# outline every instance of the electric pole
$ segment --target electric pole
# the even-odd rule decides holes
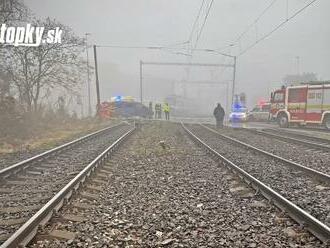
[[[300,57],[298,56],[296,56],[297,64],[297,75],[300,75]]]
[[[88,44],[88,35],[90,35],[90,33],[86,33],[85,36],[86,34],[86,48],[87,64],[87,80],[88,96],[88,115],[90,118],[92,110],[91,107],[91,95],[90,82],[90,78],[89,61]]]
[[[94,50],[94,54],[95,68],[96,85],[97,102],[97,114],[99,114],[100,104],[100,95],[99,86],[98,69],[97,56],[97,52],[96,45],[93,45]]]
[[[233,75],[232,90],[232,99],[231,103],[233,106],[234,100],[235,91],[236,71],[236,62],[237,58],[236,56],[232,56],[233,60],[234,60],[233,69]]]
[[[140,101],[142,105],[143,101],[143,88],[142,88],[143,86],[142,83],[143,85],[142,80],[143,80],[142,75],[142,67],[143,63],[140,59]]]

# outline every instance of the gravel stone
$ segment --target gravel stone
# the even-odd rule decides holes
[[[91,241],[92,247],[291,247],[325,247],[314,237],[309,234],[305,236],[290,237],[283,232],[288,226],[299,233],[299,226],[289,219],[285,222],[277,222],[277,217],[287,218],[284,214],[259,195],[252,195],[248,197],[243,197],[239,194],[229,191],[235,181],[236,185],[241,180],[227,170],[192,142],[179,125],[163,122],[151,122],[142,126],[140,131],[132,135],[125,145],[121,146],[108,163],[107,170],[111,167],[111,172],[105,181],[98,199],[93,202],[78,195],[73,201],[84,202],[91,204],[96,207],[85,210],[79,210],[79,214],[85,217],[86,221],[79,223],[64,222],[57,228],[77,233],[72,246],[82,245],[88,237]],[[48,240],[48,247],[69,247],[63,240],[59,244]],[[70,213],[77,211],[70,204],[62,209],[61,214]],[[166,149],[159,145],[160,140],[167,144]],[[29,247],[41,247],[39,243],[34,243]],[[263,207],[255,207],[256,201]]]
[[[0,188],[11,189],[11,193],[4,193],[0,192],[0,220],[11,220],[23,218],[29,219],[35,213],[77,174],[98,155],[124,133],[128,131],[131,127],[127,125],[123,125],[114,128],[103,134],[93,138],[83,143],[78,144],[70,149],[64,151],[41,161],[41,163],[28,169],[27,172],[37,166],[42,170],[42,174],[27,174],[20,173],[4,182],[0,182]],[[0,225],[0,235],[4,235],[11,234],[21,226],[19,225]],[[18,211],[11,213],[5,209],[14,207],[18,207]],[[12,181],[21,183],[17,185],[10,184]],[[34,207],[36,208],[30,209],[27,207]]]
[[[330,193],[326,190],[316,190],[317,186],[328,187],[325,183],[317,181],[312,177],[306,174],[301,171],[288,166],[286,164],[259,153],[246,148],[213,133],[199,125],[191,125],[191,130],[199,136],[203,140],[218,152],[238,165],[243,169],[297,205],[309,213],[322,222],[326,224],[326,218],[330,212]],[[237,131],[235,138],[239,136],[241,140],[248,144],[255,145],[260,148],[267,145],[265,141],[263,144],[262,137],[243,130],[237,130],[225,129],[219,132],[222,132],[232,136]],[[268,147],[272,146],[272,141],[268,139]],[[287,147],[286,153],[291,153],[291,149]],[[277,146],[272,148],[277,149]],[[243,141],[243,134],[245,137]],[[259,143],[256,141],[260,139]]]

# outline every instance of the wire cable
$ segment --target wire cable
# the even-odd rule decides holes
[[[211,9],[213,4],[214,0],[211,0],[211,1],[208,7],[207,12],[205,16],[204,21],[200,30],[197,36],[196,42],[194,48],[194,50],[197,46],[199,40],[203,31],[205,25]]]
[[[198,12],[198,15],[197,15],[195,20],[190,34],[189,37],[188,41],[191,42],[192,40],[193,33],[197,24],[198,21],[200,17],[203,6],[204,6],[205,0],[203,0]]]
[[[288,22],[294,18],[318,0],[313,0],[307,4],[302,8],[295,12],[295,13],[285,20],[278,25],[272,30],[260,38],[255,41],[256,42],[252,44],[245,49],[241,52],[240,52],[238,56],[240,56],[242,55],[259,43],[267,38],[283,26]]]
[[[259,15],[246,29],[244,32],[243,32],[236,38],[235,43],[239,41],[254,25],[258,23],[262,16],[274,5],[277,0],[273,0]]]

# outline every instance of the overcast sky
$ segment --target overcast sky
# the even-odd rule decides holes
[[[203,0],[55,0],[26,0],[25,2],[37,16],[46,17],[52,17],[71,27],[78,35],[82,36],[87,32],[91,33],[90,44],[136,46],[167,46],[187,41]],[[239,57],[237,61],[237,92],[246,92],[248,97],[249,105],[254,104],[259,97],[267,97],[271,89],[280,85],[283,77],[287,74],[295,74],[298,70],[296,57],[299,56],[299,72],[315,72],[323,80],[330,79],[330,17],[329,13],[330,5],[330,0],[319,0],[270,36]],[[196,48],[203,48],[220,49],[224,52],[236,55],[272,29],[287,17],[286,0],[278,0],[256,24],[242,38],[240,43],[234,47],[228,47],[262,12],[272,1],[268,0],[215,0]],[[103,100],[115,94],[127,94],[138,96],[139,74],[139,61],[202,62],[215,63],[231,63],[231,59],[224,60],[222,56],[195,52],[192,60],[188,57],[163,51],[137,50],[99,48],[100,78]],[[195,81],[202,80],[223,81],[231,79],[232,71],[228,69],[192,68],[189,75],[184,67],[165,67],[149,66],[144,69],[144,79],[148,88],[146,92],[146,97],[152,99],[152,96],[165,97],[171,87],[162,92],[154,80],[170,85],[173,81],[190,80]],[[288,17],[312,0],[288,0]],[[215,94],[214,88],[203,86],[203,91],[211,90],[210,96]],[[225,94],[224,88],[219,87],[219,95]],[[205,9],[200,16],[205,17]],[[223,96],[219,96],[220,101],[224,100]],[[202,25],[203,17],[198,24]],[[89,61],[93,62],[92,55]]]

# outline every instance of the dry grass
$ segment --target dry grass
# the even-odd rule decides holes
[[[0,154],[4,154],[22,151],[38,149],[49,149],[58,145],[65,142],[97,130],[110,124],[110,122],[104,122],[97,121],[93,120],[84,120],[82,121],[68,122],[59,126],[57,125],[51,126],[44,130],[38,130],[38,134],[26,139],[18,138],[12,138],[9,140],[3,140],[0,144]],[[113,120],[111,123],[116,123]]]

